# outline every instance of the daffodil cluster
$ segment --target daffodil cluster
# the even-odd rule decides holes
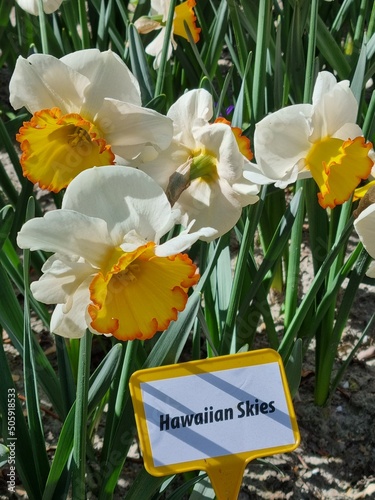
[[[47,55],[35,54],[26,59],[19,57],[10,85],[10,100],[15,109],[26,108],[32,117],[21,126],[17,139],[22,149],[21,162],[24,175],[41,188],[64,193],[62,208],[26,222],[18,236],[19,247],[52,252],[42,269],[43,275],[31,287],[34,296],[46,304],[56,304],[51,321],[51,332],[68,337],[81,337],[87,328],[94,333],[114,336],[121,340],[146,339],[167,328],[169,324],[186,305],[189,289],[200,279],[197,267],[184,252],[199,239],[210,241],[230,231],[238,221],[244,207],[257,202],[260,185],[270,183],[282,188],[302,177],[313,176],[319,187],[318,200],[322,207],[333,207],[348,199],[361,180],[368,178],[373,165],[371,144],[365,141],[361,130],[356,124],[357,104],[348,82],[337,82],[334,76],[326,72],[320,73],[316,82],[312,104],[290,106],[268,116],[256,125],[254,141],[256,160],[253,164],[249,138],[223,118],[214,119],[214,103],[210,93],[202,89],[191,90],[180,96],[165,115],[142,106],[139,84],[120,57],[109,51],[91,49],[76,52],[60,59]],[[359,232],[368,226],[361,220],[373,220],[372,211],[357,220],[356,227]],[[152,8],[162,9],[161,32],[168,2],[152,2]],[[175,238],[160,240],[177,224],[183,227]],[[181,10],[191,13],[193,3],[189,0]],[[174,34],[178,34],[179,21],[176,13]],[[159,52],[155,50],[156,66]]]
[[[17,238],[20,248],[40,249],[54,254],[44,264],[42,277],[31,286],[34,296],[46,304],[56,304],[51,321],[51,331],[62,336],[81,337],[87,328],[94,333],[112,335],[123,340],[148,339],[158,331],[163,331],[185,306],[189,289],[199,278],[197,267],[183,251],[199,239],[210,241],[230,230],[238,220],[243,206],[257,201],[258,187],[243,177],[251,156],[248,140],[226,122],[210,122],[213,115],[212,96],[203,90],[189,92],[180,98],[165,116],[142,106],[138,82],[120,58],[112,52],[91,49],[77,52],[59,59],[46,55],[35,54],[26,59],[19,57],[10,85],[10,99],[15,110],[24,107],[32,114],[29,121],[24,122],[17,136],[22,151],[21,160],[24,175],[41,188],[64,193],[62,207],[25,223]],[[177,224],[184,226],[177,236],[161,244],[159,240]]]

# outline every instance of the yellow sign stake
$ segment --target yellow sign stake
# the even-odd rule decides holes
[[[246,465],[253,459],[294,450],[298,446],[300,438],[282,361],[278,353],[270,349],[254,351],[138,371],[133,374],[130,380],[130,389],[135,413],[135,417],[146,470],[153,475],[160,476],[195,470],[205,470],[209,476],[218,500],[233,500],[237,499]]]

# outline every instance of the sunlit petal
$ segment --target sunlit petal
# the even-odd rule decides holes
[[[53,312],[51,319],[50,328],[51,332],[67,338],[81,338],[84,334],[87,328],[87,310],[90,299],[89,294],[89,284],[92,278],[90,276],[75,292],[71,299],[72,306],[67,312],[64,304],[57,304]]]
[[[201,29],[196,26],[196,17],[193,9],[196,5],[195,0],[188,0],[180,4],[175,7],[175,17],[173,23],[173,33],[176,35],[181,36],[188,40],[188,37],[186,32],[185,23],[186,23],[194,41],[196,44],[199,40],[199,34]]]
[[[74,112],[80,112],[84,98],[84,91],[90,82],[85,76],[77,72],[53,56],[40,54],[33,54],[27,59],[20,57],[17,60],[15,68],[9,85],[10,95],[10,102],[14,109],[18,109],[24,106],[32,114],[42,109],[57,107],[60,108],[63,114]],[[27,82],[27,92],[25,88],[25,82]]]
[[[38,250],[42,249],[48,252],[52,252],[83,257],[94,266],[100,266],[113,245],[111,238],[109,236],[106,222],[102,219],[90,217],[70,210],[48,211],[44,216],[32,219],[26,222],[19,233],[17,239],[17,243],[20,248],[28,248],[32,250]]]
[[[47,304],[66,304],[69,300],[69,296],[74,294],[75,290],[84,282],[87,277],[93,274],[95,270],[90,264],[79,257],[75,256],[67,256],[60,254],[55,254],[46,261],[42,268],[43,273],[39,280],[31,283],[31,290],[34,296],[37,300]]]
[[[354,223],[354,226],[365,248],[371,257],[375,260],[375,204],[372,204],[362,211]],[[367,275],[375,278],[375,263],[372,263],[372,265],[368,271]]]
[[[39,5],[38,0],[16,0],[19,6],[25,11],[35,16],[39,15]],[[43,8],[44,13],[49,14],[55,12],[60,6],[63,0],[42,0],[41,4]]]
[[[350,197],[354,190],[362,179],[366,179],[370,174],[373,163],[367,154],[371,148],[370,142],[366,144],[363,137],[359,137],[352,141],[347,141],[343,142],[339,139],[327,139],[315,144],[309,153],[306,159],[306,163],[319,187],[320,191],[318,198],[320,205],[324,208],[333,207],[346,201]]]
[[[145,145],[150,145],[158,152],[168,147],[172,139],[172,123],[170,119],[162,115],[151,109],[144,108],[127,102],[123,102],[108,98],[104,100],[100,109],[95,119],[95,121],[115,153],[124,158],[131,160],[141,153]]]
[[[186,255],[178,255],[164,258],[155,256],[153,249],[153,244],[149,244],[132,253],[123,255],[109,273],[105,275],[99,273],[93,280],[90,286],[90,297],[92,302],[89,306],[88,311],[92,319],[91,327],[99,333],[111,334],[122,340],[145,339],[152,337],[157,331],[165,330],[171,321],[177,319],[177,312],[184,308],[187,300],[186,290],[198,281],[199,276],[195,273],[196,267]],[[156,282],[158,286],[158,294],[154,292]]]
[[[124,236],[133,229],[146,240],[155,241],[156,235],[162,230],[164,235],[172,226],[170,206],[164,192],[151,178],[141,171],[127,167],[109,166],[105,168],[95,168],[82,173],[69,186],[64,197],[63,208],[76,211],[94,218],[100,218],[105,220],[113,242],[117,245],[121,244]],[[92,195],[97,192],[97,196]]]
[[[310,128],[308,120],[312,112],[312,105],[298,105],[288,108],[284,108],[275,113],[267,116],[256,125],[254,137],[254,141],[255,155],[257,164],[265,176],[271,179],[275,179],[286,178],[289,172],[293,172],[293,167],[303,158],[305,157],[311,146],[308,138],[310,134]]]
[[[110,50],[101,53],[98,49],[88,49],[86,50],[76,51],[61,58],[62,62],[87,78],[92,83],[86,88],[84,96],[85,98],[84,106],[89,109],[94,115],[99,109],[104,98],[110,97],[117,100],[131,103],[140,106],[141,104],[140,90],[138,82],[119,56]]]
[[[37,111],[29,122],[24,122],[16,139],[20,143],[22,152],[21,163],[24,175],[35,184],[38,183],[42,189],[57,192],[64,188],[81,172],[95,165],[100,166],[108,165],[114,163],[114,156],[108,144],[101,138],[93,125],[77,114],[62,115],[61,111],[57,108]]]

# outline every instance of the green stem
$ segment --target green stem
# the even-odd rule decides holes
[[[329,391],[333,366],[338,346],[350,312],[355,296],[357,290],[372,259],[364,249],[358,258],[356,266],[352,273],[339,310],[334,328],[330,335],[329,341],[324,352],[321,352],[321,356],[316,372],[315,397],[315,403],[320,406],[325,404],[329,395]]]
[[[302,229],[304,218],[304,210],[301,208],[297,215],[292,229],[287,276],[286,283],[285,310],[285,318],[284,322],[286,331],[288,329],[295,314],[297,306],[298,285],[300,273],[299,273],[302,236]],[[314,56],[316,48],[316,39],[318,8],[318,0],[313,0],[311,3],[307,57],[304,90],[304,95],[303,99],[304,103],[309,103],[311,100],[313,84],[314,64]],[[296,192],[307,183],[301,180],[296,183]],[[304,190],[304,194],[305,200],[309,193]]]
[[[314,77],[314,65],[316,45],[317,28],[318,14],[318,0],[313,0],[311,3],[310,19],[309,26],[308,46],[306,68],[305,80],[304,95],[304,103],[308,103],[311,101],[312,93],[314,82],[313,75]]]
[[[73,461],[74,465],[72,486],[73,498],[77,500],[83,500],[86,498],[85,485],[86,459],[87,420],[88,410],[87,406],[88,402],[88,395],[92,338],[92,334],[87,330],[80,341],[80,345],[77,386],[76,405],[74,425],[74,434]]]
[[[168,48],[171,41],[171,37],[173,25],[173,21],[176,2],[176,0],[171,0],[168,13],[168,17],[165,28],[165,32],[164,36],[163,47],[158,71],[154,97],[155,97],[161,94],[163,89],[165,76],[166,76],[166,68]]]
[[[288,257],[289,257],[286,281],[285,302],[285,307],[284,326],[286,330],[288,328],[295,314],[297,307],[298,290],[300,273],[299,274],[300,264],[300,260],[302,237],[302,229],[305,213],[303,206],[301,208],[297,213],[291,234],[291,238]],[[300,179],[296,184],[296,191],[298,191],[306,182]]]
[[[271,4],[270,0],[264,0],[260,2],[258,18],[256,46],[254,67],[253,90],[252,100],[254,108],[254,121],[258,122],[264,115],[265,108],[264,103],[266,76],[266,62],[268,45],[269,41],[270,25]]]
[[[345,228],[338,243],[333,246],[316,275],[310,287],[308,292],[305,296],[296,313],[280,344],[279,352],[285,363],[290,355],[294,340],[298,334],[304,319],[316,297],[318,291],[325,280],[331,266],[342,247],[342,243],[346,240],[352,231],[352,222],[350,221]]]
[[[79,20],[79,24],[81,28],[82,36],[82,49],[86,49],[90,48],[90,35],[88,29],[88,21],[86,13],[86,0],[79,0],[78,2]]]
[[[41,39],[42,47],[42,51],[44,54],[48,54],[49,52],[48,40],[46,28],[46,17],[43,8],[43,2],[42,0],[38,0],[39,23]]]

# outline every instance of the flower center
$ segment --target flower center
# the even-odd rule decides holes
[[[78,148],[91,142],[91,138],[89,134],[85,129],[75,126],[73,126],[73,130],[72,134],[68,134],[68,143],[73,147]]]
[[[21,163],[24,175],[34,183],[39,183],[41,188],[56,192],[64,188],[82,171],[92,167],[109,165],[114,163],[114,155],[94,124],[86,120],[79,115],[74,113],[63,115],[58,107],[39,111],[35,113],[29,122],[24,122],[16,138],[22,149]]]
[[[197,179],[210,183],[218,178],[217,167],[217,159],[215,155],[207,150],[203,149],[204,150],[198,149],[200,150],[192,151],[192,155],[193,159],[190,168],[190,181]]]
[[[373,163],[368,154],[372,146],[371,142],[366,143],[364,137],[358,137],[353,140],[342,141],[341,139],[328,137],[315,143],[310,150],[305,160],[307,168],[311,171],[312,176],[318,185],[320,190],[318,197],[319,204],[324,208],[330,207],[331,208],[348,200],[356,187],[362,179],[367,179],[370,174]]]
[[[111,334],[120,340],[147,339],[152,337],[156,332],[165,330],[171,321],[176,319],[178,311],[183,310],[186,304],[188,288],[197,283],[199,276],[196,272],[196,267],[187,255],[182,254],[166,257],[157,257],[154,251],[155,243],[151,242],[138,248],[132,252],[124,252],[119,248],[115,249],[112,256],[107,263],[106,269],[99,272],[93,279],[90,285],[90,295],[91,303],[88,308],[92,328],[99,333]]]

